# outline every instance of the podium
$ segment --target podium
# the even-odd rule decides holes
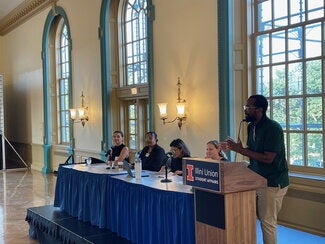
[[[183,158],[183,178],[184,184],[193,186],[194,190],[195,208],[195,220],[196,244],[236,244],[240,243],[245,244],[252,244],[256,243],[256,189],[266,187],[267,183],[266,179],[246,167],[243,163],[237,162],[230,162],[199,158]]]

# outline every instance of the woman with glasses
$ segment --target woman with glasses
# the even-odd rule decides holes
[[[219,160],[228,161],[226,154],[222,151],[217,140],[212,140],[208,142],[206,146],[206,157],[204,158],[209,158],[215,160]]]
[[[178,175],[182,175],[183,171],[182,170],[182,158],[185,157],[190,157],[190,152],[184,141],[178,138],[178,139],[173,140],[170,144],[172,156],[171,165],[171,172]]]

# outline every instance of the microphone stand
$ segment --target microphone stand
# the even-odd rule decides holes
[[[170,157],[168,154],[167,158],[168,157],[166,161],[165,162],[165,179],[162,179],[161,182],[164,183],[168,183],[173,181],[169,179],[168,179],[167,175],[168,177],[168,166],[167,162],[172,159]]]

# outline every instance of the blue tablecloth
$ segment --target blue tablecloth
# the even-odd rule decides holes
[[[174,182],[168,183],[161,183],[160,181],[162,176],[157,174],[151,174],[150,177],[144,177],[141,181],[137,181],[133,178],[128,178],[124,171],[118,170],[106,170],[105,165],[93,165],[89,166],[81,165],[72,165],[66,166],[60,165],[58,172],[54,202],[54,206],[59,207],[71,215],[83,221],[89,221],[93,224],[103,228],[107,228],[136,243],[164,243],[168,244],[173,243],[195,243],[194,199],[189,186],[183,186],[181,177],[177,176],[170,176]]]

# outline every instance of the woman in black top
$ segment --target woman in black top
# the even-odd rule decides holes
[[[118,165],[118,162],[122,162],[124,160],[128,162],[129,162],[129,148],[125,145],[123,143],[124,136],[122,131],[114,131],[113,136],[113,140],[114,144],[108,152],[106,156],[107,156],[107,162],[110,161],[114,161],[114,166]]]
[[[159,171],[166,157],[164,149],[157,144],[158,140],[157,135],[154,131],[151,131],[146,133],[146,142],[147,146],[144,147],[141,152],[139,156],[142,162],[142,169],[144,170],[155,171]]]
[[[184,142],[180,139],[174,139],[170,144],[172,154],[171,167],[171,172],[178,175],[182,175],[183,171],[182,170],[182,158],[185,157],[190,157],[190,152],[188,148]]]

